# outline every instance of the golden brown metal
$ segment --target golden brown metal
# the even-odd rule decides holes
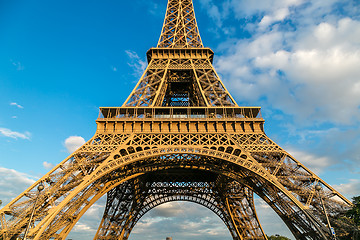
[[[157,47],[160,48],[203,48],[203,46],[197,25],[192,0],[169,0],[162,30],[159,41]]]
[[[1,237],[6,240],[23,236],[34,208],[34,215],[27,237],[31,239],[65,239],[82,215],[104,194],[108,195],[107,206],[95,239],[127,239],[138,220],[149,210],[163,203],[171,201],[190,201],[203,205],[211,210],[223,220],[234,239],[266,239],[255,210],[253,197],[255,193],[269,204],[282,219],[297,239],[329,239],[330,233],[323,221],[324,217],[319,195],[315,193],[315,186],[319,184],[323,187],[322,196],[332,224],[336,230],[342,230],[334,216],[351,207],[352,203],[267,137],[263,129],[264,122],[259,107],[239,107],[226,89],[212,66],[213,52],[208,48],[203,47],[197,26],[191,0],[169,0],[162,33],[157,47],[147,51],[148,66],[135,88],[121,108],[101,108],[94,137],[12,201],[0,211]],[[38,194],[37,188],[41,183],[45,189]]]

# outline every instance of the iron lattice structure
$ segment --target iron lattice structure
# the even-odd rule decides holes
[[[327,227],[320,199],[323,199],[332,224],[338,232],[345,228],[335,217],[349,208],[352,203],[266,136],[264,132],[264,120],[261,116],[259,107],[239,107],[224,86],[212,65],[213,51],[203,46],[196,23],[192,0],[169,0],[163,28],[158,45],[147,52],[148,66],[135,88],[122,107],[100,108],[96,134],[86,143],[11,202],[0,211],[1,237],[7,240],[23,236],[29,223],[28,239],[64,239],[81,217],[100,197],[107,194],[106,209],[94,239],[128,239],[132,229],[145,213],[158,205],[172,201],[191,201],[207,207],[222,219],[234,239],[266,239],[254,207],[254,194],[260,196],[281,218],[297,239],[330,239],[330,232]],[[314,188],[320,184],[323,190],[318,194]],[[41,193],[37,190],[40,185],[45,189]]]

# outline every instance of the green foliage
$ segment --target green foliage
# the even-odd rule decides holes
[[[268,240],[291,240],[289,238],[282,236],[281,236],[277,234],[273,235],[269,237],[268,235],[267,238],[268,236]]]
[[[341,240],[360,240],[360,196],[358,196],[353,198],[353,207],[344,214],[339,216],[338,218],[343,224],[337,232],[338,239]],[[339,231],[340,229],[344,231]]]
[[[353,220],[353,221],[356,226],[360,226],[360,196],[358,196],[353,198],[353,204],[354,204],[353,208],[349,210],[346,214],[347,217]]]

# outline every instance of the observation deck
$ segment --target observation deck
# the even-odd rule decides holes
[[[263,128],[264,120],[261,115],[261,107],[236,107],[230,106],[228,107],[139,107],[101,107],[98,119],[96,121],[98,126],[97,131],[130,133],[135,132],[147,132],[162,133],[167,132],[171,133],[188,132],[194,133],[198,132],[205,133],[203,132],[238,133],[255,133],[264,132]]]

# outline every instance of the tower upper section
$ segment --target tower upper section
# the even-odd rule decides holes
[[[167,10],[160,39],[156,48],[151,48],[147,53],[148,65],[144,73],[132,92],[123,105],[125,107],[236,107],[237,105],[235,101],[225,87],[212,65],[214,52],[209,48],[204,48],[199,33],[195,17],[193,4],[192,0],[168,0]]]
[[[168,2],[167,9],[162,31],[157,47],[160,48],[202,48],[203,46],[197,25],[194,10],[193,4],[192,0],[169,0]]]

